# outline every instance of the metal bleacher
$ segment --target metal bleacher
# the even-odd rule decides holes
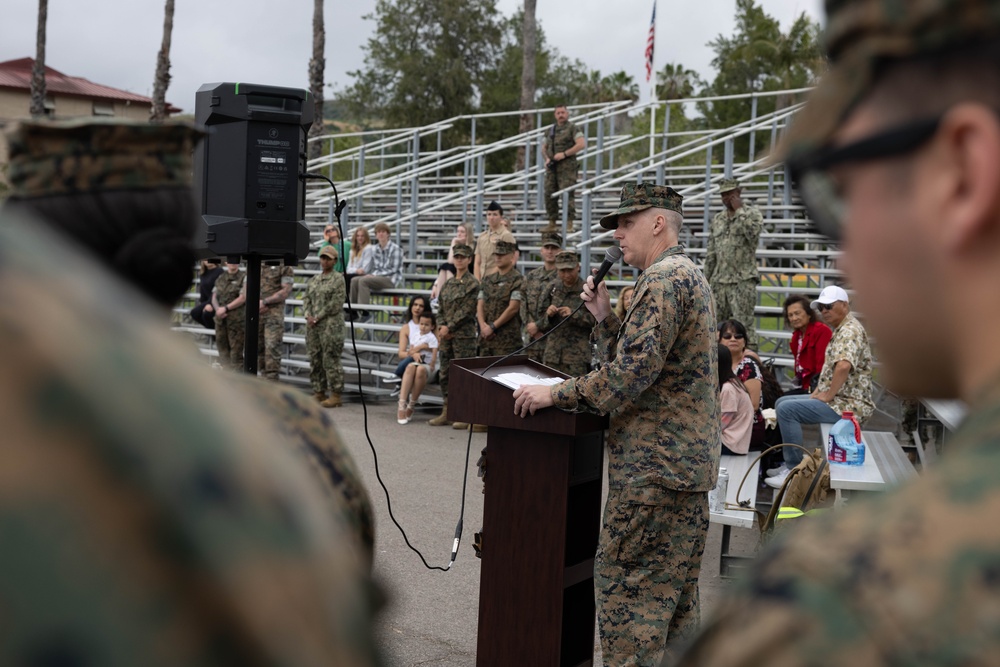
[[[703,258],[708,221],[722,208],[717,186],[722,177],[739,178],[745,202],[759,207],[766,221],[757,255],[761,278],[755,319],[762,353],[775,358],[777,366],[789,366],[788,334],[780,320],[781,303],[788,293],[817,294],[824,285],[837,279],[837,248],[815,232],[782,164],[769,165],[766,155],[779,139],[804,90],[716,98],[696,98],[637,105],[626,102],[571,107],[572,120],[587,134],[588,148],[582,155],[579,182],[572,190],[556,193],[563,201],[563,229],[567,247],[580,251],[584,268],[598,265],[613,238],[597,224],[602,214],[616,207],[621,184],[642,180],[668,183],[684,196],[686,224],[681,240],[697,262]],[[539,230],[548,222],[544,214],[542,142],[551,120],[550,109],[535,110],[535,129],[486,143],[476,137],[484,121],[521,112],[460,116],[422,127],[338,134],[319,137],[325,155],[309,163],[309,171],[323,173],[336,182],[340,197],[348,203],[341,222],[347,239],[356,227],[387,223],[404,252],[404,286],[373,295],[372,320],[353,323],[362,365],[362,377],[357,377],[349,339],[344,364],[349,383],[362,383],[383,391],[378,372],[394,369],[397,335],[408,300],[415,294],[428,294],[457,223],[469,222],[478,234],[484,223],[484,208],[492,199],[502,203],[520,247],[519,271],[525,272],[539,265]],[[301,295],[306,282],[319,268],[312,254],[296,267],[296,288],[286,305],[283,378],[291,382],[308,383]],[[752,103],[750,117],[730,127],[683,132],[667,132],[671,110],[694,109],[696,104],[747,97]],[[321,240],[324,224],[333,220],[334,194],[329,186],[311,181],[307,195],[307,222],[315,245]],[[207,356],[213,356],[214,337],[186,316],[198,299],[194,287],[174,311],[174,328],[192,335]],[[501,152],[509,155],[523,147],[526,156],[524,169],[490,174],[488,157]],[[636,270],[619,265],[608,277],[609,287],[619,288],[636,280]],[[757,100],[772,96],[793,102],[774,113],[757,115]],[[650,132],[638,135],[623,130],[642,113],[651,115]],[[579,219],[573,232],[566,234],[566,199],[574,195]]]

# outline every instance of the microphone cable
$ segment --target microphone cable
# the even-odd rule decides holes
[[[425,567],[430,570],[448,572],[456,561],[463,530],[472,436],[471,427],[469,431],[466,453],[461,500],[460,515],[455,531],[452,551],[447,567],[430,565],[422,553],[410,541],[402,526],[394,515],[389,492],[380,474],[378,456],[369,432],[367,406],[361,381],[362,371],[356,343],[354,324],[350,326],[352,347],[358,376],[358,386],[363,412],[363,421],[365,436],[373,457],[376,477],[385,495],[389,515],[392,522],[396,526],[410,550],[417,554]],[[346,201],[341,201],[335,185],[332,180],[321,174],[307,172],[301,175],[302,180],[311,179],[326,181],[333,189],[335,206],[334,213],[340,235],[340,253],[343,268],[342,274],[347,285],[347,261],[344,242],[345,236],[341,221],[341,215],[346,205]],[[348,311],[353,322],[355,311],[348,296],[347,301]]]

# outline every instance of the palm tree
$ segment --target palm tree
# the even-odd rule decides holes
[[[520,109],[524,111],[535,108],[537,35],[535,15],[536,5],[536,0],[524,0],[524,12],[522,32],[522,46],[523,54],[521,88]],[[524,133],[533,128],[533,114],[525,113],[520,116],[519,127],[519,133]],[[523,144],[518,146],[515,170],[519,171],[524,168],[525,160],[525,149]]]
[[[656,74],[657,98],[662,101],[692,97],[697,87],[703,84],[697,72],[685,68],[680,64],[668,63]]]
[[[639,85],[632,76],[623,71],[619,71],[599,79],[598,87],[598,101],[607,102],[623,100],[627,99],[633,102],[639,99]]]
[[[309,62],[308,71],[310,90],[313,100],[315,110],[313,123],[309,131],[309,137],[314,139],[325,134],[324,117],[324,101],[325,41],[324,8],[324,0],[314,0],[313,27],[313,45],[312,56]],[[322,153],[321,141],[315,140],[309,144],[308,155],[310,159],[320,157]]]
[[[779,32],[770,39],[764,38],[757,39],[747,45],[751,51],[771,64],[771,75],[778,79],[781,90],[786,90],[812,84],[823,70],[825,63],[820,46],[818,33],[819,27],[802,13],[793,24],[787,34]],[[776,109],[782,109],[791,101],[783,94],[776,101]]]
[[[158,54],[150,114],[150,123],[162,123],[166,118],[166,108],[165,97],[170,81],[170,53],[174,11],[174,0],[166,0],[165,7],[163,33],[161,48]]]
[[[39,0],[38,7],[38,20],[36,40],[36,56],[32,71],[30,111],[32,117],[37,118],[45,115],[45,100],[46,94],[45,71],[45,58],[47,11],[47,0]]]

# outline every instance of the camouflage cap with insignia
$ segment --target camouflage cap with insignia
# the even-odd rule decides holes
[[[339,258],[339,253],[335,246],[331,244],[323,247],[318,253],[319,257],[328,257],[335,260]]]
[[[9,177],[12,198],[28,198],[116,190],[142,190],[191,186],[193,150],[204,132],[187,123],[170,123],[155,125],[145,122],[114,120],[99,121],[89,118],[84,120],[64,121],[25,121],[16,124],[7,134],[9,150]]]
[[[827,22],[823,40],[831,65],[810,95],[804,108],[794,117],[787,132],[772,157],[772,162],[787,160],[794,165],[808,159],[815,152],[827,146],[839,125],[872,88],[878,68],[885,62],[941,52],[950,48],[1000,38],[1000,4],[995,0],[926,0],[907,2],[895,0],[826,0]]]
[[[504,255],[513,253],[517,249],[516,244],[506,241],[497,241],[494,252],[495,255]]]
[[[600,222],[601,226],[606,229],[616,229],[618,225],[618,216],[651,208],[661,208],[674,211],[683,215],[682,205],[683,197],[670,187],[641,182],[637,184],[630,183],[624,186],[621,191],[619,208],[612,213],[602,218]]]
[[[720,182],[719,189],[719,193],[723,194],[731,191],[740,189],[739,182],[735,179],[729,178],[725,178]]]
[[[561,248],[563,244],[563,240],[561,236],[558,232],[543,232],[541,235],[541,246],[543,247],[553,245]]]
[[[571,269],[576,268],[579,264],[579,259],[575,252],[568,251],[563,251],[558,253],[555,259],[555,269]]]
[[[466,244],[456,244],[452,249],[453,256],[472,257],[474,253],[472,248]]]

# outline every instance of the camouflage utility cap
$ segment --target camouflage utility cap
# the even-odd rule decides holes
[[[561,248],[563,244],[563,240],[560,234],[556,232],[543,232],[541,236],[542,241],[541,246],[555,246]]]
[[[823,39],[832,65],[809,96],[806,106],[795,117],[774,156],[774,160],[789,160],[794,164],[827,145],[839,125],[872,88],[877,67],[883,62],[934,53],[974,42],[1000,38],[1000,3],[995,0],[927,0],[904,2],[896,0],[826,0],[827,25]]]
[[[576,268],[579,264],[579,260],[576,254],[570,251],[563,251],[558,254],[555,259],[555,269],[571,269]]]
[[[651,208],[661,208],[674,211],[683,215],[682,205],[683,197],[670,187],[645,183],[627,184],[622,188],[620,196],[620,205],[617,210],[601,219],[600,224],[604,229],[616,229],[618,225],[618,216]]]
[[[190,124],[176,123],[153,125],[145,122],[87,119],[71,121],[27,121],[16,124],[7,136],[9,147],[9,180],[14,198],[28,198],[116,190],[142,190],[191,186],[192,156],[196,144],[204,133]]]
[[[740,185],[736,179],[726,178],[728,179],[723,179],[720,183],[719,189],[720,195],[731,191],[740,189]]]
[[[328,257],[334,260],[339,259],[339,253],[333,245],[329,245],[322,248],[319,253],[319,257]]]
[[[516,244],[506,241],[497,241],[494,252],[495,255],[504,255],[513,253],[517,249]]]
[[[471,257],[474,255],[473,250],[469,245],[465,244],[457,244],[453,247],[452,252],[453,256]]]

